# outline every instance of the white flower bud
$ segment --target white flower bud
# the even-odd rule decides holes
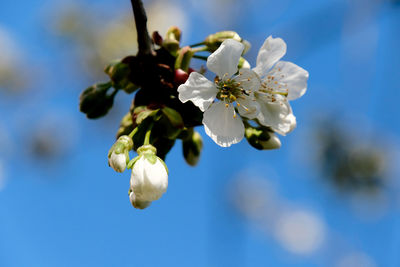
[[[108,154],[108,163],[114,170],[118,172],[122,172],[126,169],[127,165],[127,163],[129,160],[129,150],[131,150],[133,146],[133,142],[131,138],[125,135],[120,137],[117,141],[111,148]]]
[[[281,146],[281,142],[280,140],[274,133],[270,132],[269,134],[270,138],[266,141],[259,141],[259,143],[263,146],[261,147],[265,150],[275,149],[279,149]]]
[[[119,172],[123,172],[126,168],[127,162],[127,158],[125,154],[125,153],[116,154],[115,151],[113,151],[108,160],[109,166],[111,166],[115,171]]]
[[[132,161],[133,166],[130,183],[130,201],[135,208],[143,209],[150,205],[151,202],[158,199],[166,192],[168,185],[168,170],[164,162],[160,158],[156,156],[156,149],[150,145],[145,145],[138,149],[139,156]]]

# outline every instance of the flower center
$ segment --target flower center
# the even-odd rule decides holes
[[[216,77],[215,80],[216,87],[220,90],[219,91],[216,97],[218,99],[227,103],[231,103],[235,102],[238,98],[243,98],[243,94],[248,95],[248,94],[242,87],[240,82],[235,81],[235,79],[221,79],[218,77]]]

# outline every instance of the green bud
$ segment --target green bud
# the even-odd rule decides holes
[[[135,107],[133,112],[135,120],[135,122],[137,125],[141,124],[144,120],[150,117],[153,117],[157,115],[159,111],[159,109],[150,109],[146,106],[137,106],[139,107]]]
[[[110,89],[112,85],[110,81],[109,83],[96,84],[88,88],[81,93],[80,98],[80,111],[86,114],[89,119],[95,119],[106,115],[109,110],[113,104],[114,98],[118,90],[115,90],[111,95],[107,95],[108,90]]]
[[[173,26],[169,28],[167,32],[166,37],[163,41],[162,46],[167,50],[174,56],[176,56],[178,51],[180,47],[181,30],[177,27],[175,26]]]
[[[120,89],[124,90],[128,94],[132,93],[138,89],[139,87],[132,83],[129,79],[130,69],[128,65],[119,61],[115,61],[106,67],[104,71],[110,78],[112,82],[112,86],[116,89]]]
[[[192,50],[189,46],[185,46],[178,51],[177,57],[175,63],[175,69],[181,69],[186,72],[188,72],[190,62],[194,54]]]
[[[250,65],[248,61],[242,57],[241,56],[239,62],[238,67],[239,69],[243,68],[246,69],[250,69]]]
[[[213,51],[217,50],[224,40],[228,39],[232,39],[242,43],[245,47],[243,54],[245,54],[250,48],[250,43],[239,36],[239,34],[233,31],[222,31],[214,34],[208,35],[204,42],[210,52],[215,52]]]
[[[281,143],[278,137],[270,130],[266,128],[254,128],[250,126],[247,126],[245,130],[245,136],[250,145],[259,150],[263,150],[276,149],[280,148],[281,144]]]
[[[191,130],[191,135],[186,139],[182,141],[183,154],[186,161],[189,165],[194,166],[198,163],[203,145],[202,139],[200,134],[192,129]]]

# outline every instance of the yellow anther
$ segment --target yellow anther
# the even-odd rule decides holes
[[[236,116],[236,113],[234,113],[233,118],[236,118],[237,114]]]
[[[252,79],[249,78],[246,80],[250,81]]]
[[[235,101],[236,101],[236,97],[234,95],[230,95],[230,100]]]
[[[240,107],[240,103],[237,102],[237,106]]]
[[[228,108],[229,106],[229,104],[225,104],[225,107]]]
[[[274,84],[278,84],[277,80],[276,82],[275,80]]]

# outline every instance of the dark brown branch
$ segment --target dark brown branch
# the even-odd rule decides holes
[[[131,0],[135,21],[137,33],[137,37],[139,49],[138,55],[149,55],[153,54],[152,42],[147,29],[147,18],[146,13],[141,0]]]

